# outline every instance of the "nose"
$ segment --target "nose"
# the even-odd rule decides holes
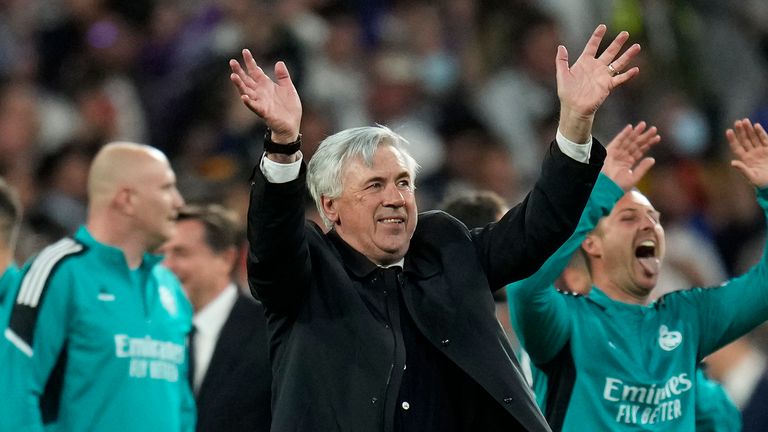
[[[384,199],[384,205],[387,206],[397,207],[401,207],[405,205],[405,200],[402,191],[398,188],[396,184],[389,184],[386,189]]]
[[[174,192],[174,204],[176,209],[183,207],[185,205],[185,201],[184,199],[178,190],[179,189],[175,189]]]
[[[640,227],[644,230],[651,230],[656,226],[657,222],[650,216],[646,215],[646,216],[642,218],[642,227]]]

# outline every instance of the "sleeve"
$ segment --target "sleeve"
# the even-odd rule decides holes
[[[705,373],[701,368],[697,368],[696,373],[695,430],[699,432],[717,432],[742,431],[742,419],[740,411],[720,384],[706,377]]]
[[[67,331],[72,314],[71,293],[74,282],[67,271],[59,265],[66,256],[80,251],[81,247],[77,243],[63,244],[59,242],[56,247],[46,249],[34,260],[23,274],[15,301],[11,306],[9,322],[4,334],[8,346],[5,354],[10,364],[5,369],[13,371],[14,376],[9,378],[11,383],[8,388],[12,395],[9,399],[19,400],[18,412],[13,415],[14,426],[10,430],[38,431],[43,429],[46,414],[41,408],[41,397],[52,372],[61,359],[67,337]]]
[[[522,202],[510,210],[497,223],[471,231],[472,239],[490,286],[494,290],[533,274],[543,263],[574,231],[599,174],[606,152],[602,145],[593,145],[589,164],[581,163],[563,154],[553,141],[543,163],[541,174],[533,188]]]
[[[569,262],[572,256],[579,248],[582,241],[604,215],[608,214],[613,206],[624,194],[623,190],[604,174],[600,174],[575,231],[555,253],[547,259],[538,271],[528,278],[513,283],[507,286],[507,295],[512,325],[523,346],[530,356],[534,364],[543,364],[552,359],[565,345],[570,337],[570,314],[563,297],[551,286]]]
[[[310,285],[312,269],[305,225],[304,205],[306,193],[306,165],[302,163],[298,178],[285,183],[269,183],[260,169],[255,169],[252,177],[251,192],[247,221],[247,237],[249,245],[247,260],[247,269],[249,285],[254,296],[263,303],[267,311],[284,315],[291,315],[301,303]]]
[[[765,248],[760,261],[745,274],[727,281],[718,287],[708,288],[696,288],[688,291],[670,294],[671,297],[678,293],[680,298],[692,302],[696,311],[699,327],[699,360],[730,342],[747,333],[768,318],[768,259]],[[757,202],[768,216],[768,188],[757,190]]]

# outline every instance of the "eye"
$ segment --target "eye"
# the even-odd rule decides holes
[[[382,183],[380,182],[371,182],[366,188],[366,189],[371,190],[378,190],[382,188]]]
[[[411,184],[410,180],[406,179],[401,179],[403,180],[399,180],[397,184],[399,188],[404,189],[409,189],[411,188]]]

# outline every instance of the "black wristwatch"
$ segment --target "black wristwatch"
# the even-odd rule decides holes
[[[267,128],[264,139],[264,150],[268,153],[274,153],[278,154],[291,155],[295,153],[300,150],[301,144],[301,134],[299,134],[297,139],[293,142],[286,144],[278,144],[273,142],[271,138],[271,129]]]

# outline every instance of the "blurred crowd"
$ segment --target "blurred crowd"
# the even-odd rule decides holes
[[[266,71],[279,59],[285,60],[303,97],[303,152],[307,159],[324,136],[344,128],[377,123],[387,125],[410,140],[412,153],[422,165],[418,181],[420,210],[434,209],[447,194],[460,189],[489,189],[514,203],[537,175],[543,150],[555,134],[558,109],[554,61],[556,45],[581,46],[597,23],[604,22],[610,30],[625,29],[644,47],[637,62],[642,73],[608,100],[596,124],[595,137],[605,143],[627,123],[643,120],[659,127],[662,143],[653,154],[658,160],[642,187],[663,215],[668,239],[668,270],[658,285],[663,289],[714,284],[743,271],[758,259],[763,241],[763,218],[750,190],[730,167],[723,131],[732,119],[745,117],[768,124],[768,3],[758,0],[723,2],[708,0],[475,0],[7,0],[0,2],[0,174],[20,191],[26,215],[16,261],[22,262],[61,235],[72,233],[85,220],[86,170],[95,151],[107,141],[124,140],[149,143],[168,153],[178,177],[182,194],[189,202],[219,202],[237,210],[244,220],[251,168],[261,152],[264,127],[234,96],[227,61],[247,46]]]

